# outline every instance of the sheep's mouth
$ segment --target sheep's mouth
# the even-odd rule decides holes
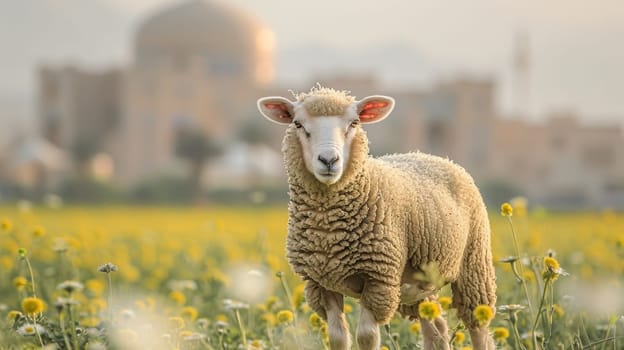
[[[330,185],[335,183],[339,180],[340,176],[341,175],[339,171],[326,171],[324,172],[318,172],[314,175],[319,181],[325,184]]]

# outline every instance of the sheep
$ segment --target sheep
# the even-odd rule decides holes
[[[360,300],[360,313],[356,339],[360,350],[380,349],[379,325],[387,324],[397,310],[413,319],[418,319],[418,305],[423,299],[437,303],[437,293],[441,285],[451,283],[453,306],[457,308],[459,317],[468,328],[475,349],[495,349],[488,331],[489,322],[479,323],[472,312],[479,304],[494,307],[496,286],[491,254],[490,229],[486,208],[474,181],[464,169],[449,160],[419,152],[389,155],[377,158],[369,156],[368,139],[361,125],[380,122],[390,114],[396,102],[391,97],[376,95],[358,101],[346,91],[339,91],[319,85],[304,93],[294,94],[295,102],[282,97],[265,97],[258,100],[257,105],[262,115],[271,121],[287,125],[282,147],[289,188],[287,258],[292,268],[305,282],[305,296],[310,307],[327,321],[331,350],[351,349],[351,338],[343,311],[344,295]],[[445,320],[439,316],[432,322],[421,319],[425,349],[449,349],[449,337]],[[423,278],[423,275],[437,275],[437,278]]]

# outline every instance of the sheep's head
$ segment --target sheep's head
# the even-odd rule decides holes
[[[266,97],[258,100],[258,107],[261,113],[269,120],[281,124],[286,124],[295,129],[301,147],[306,168],[319,181],[327,185],[331,185],[339,181],[349,163],[352,143],[356,134],[360,131],[360,124],[376,123],[387,117],[394,107],[394,101],[391,97],[375,95],[367,97],[359,101],[345,92],[322,87],[316,87],[309,92],[296,95],[296,101],[291,101],[282,97]]]

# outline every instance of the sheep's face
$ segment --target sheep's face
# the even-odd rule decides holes
[[[282,97],[268,97],[258,100],[258,106],[262,114],[271,121],[283,124],[287,124],[296,129],[297,136],[300,143],[306,168],[319,181],[327,185],[332,185],[340,180],[349,163],[352,142],[361,124],[378,122],[387,117],[393,108],[395,102],[392,98],[384,96],[371,96],[359,101],[355,101],[340,108],[341,114],[316,115],[310,112],[321,110],[336,112],[331,108],[310,108],[305,101],[292,102]]]

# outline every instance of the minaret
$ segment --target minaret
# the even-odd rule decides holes
[[[522,30],[515,33],[513,47],[513,58],[512,67],[513,71],[512,100],[513,115],[517,118],[528,118],[531,112],[530,97],[530,48],[529,35],[526,30]]]

